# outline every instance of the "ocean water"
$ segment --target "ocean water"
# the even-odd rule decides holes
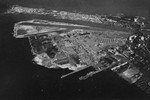
[[[77,76],[85,75],[85,72],[81,72],[63,79],[60,79],[60,76],[69,72],[68,70],[54,69],[48,69],[41,66],[36,65],[31,62],[33,57],[31,53],[31,49],[29,43],[27,39],[17,39],[12,36],[14,24],[15,23],[22,20],[26,20],[34,18],[42,18],[37,16],[19,15],[5,15],[1,14],[0,17],[0,65],[0,100],[42,100],[65,99],[103,99],[139,99],[148,98],[146,94],[139,89],[134,85],[129,84],[114,73],[109,70],[95,75],[91,78],[84,81],[79,81]],[[57,9],[71,11],[80,11],[84,13],[101,14],[109,14],[124,13],[128,15],[136,15],[143,16],[149,19],[149,1],[147,0],[115,0],[19,0],[14,0],[14,3],[10,0],[0,0],[0,11],[3,12],[12,5],[17,4],[22,6],[37,7],[43,7],[53,9]]]

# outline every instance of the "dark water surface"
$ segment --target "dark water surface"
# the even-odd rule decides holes
[[[77,76],[82,74],[82,72],[64,79],[63,80],[59,78],[61,75],[66,73],[67,71],[62,70],[58,69],[57,70],[53,69],[47,69],[43,67],[33,64],[31,60],[33,56],[32,57],[31,50],[29,43],[27,39],[15,39],[12,34],[13,30],[13,25],[17,22],[22,20],[26,20],[34,18],[37,18],[37,16],[30,16],[26,15],[24,18],[23,16],[15,17],[18,15],[12,16],[1,15],[0,18],[0,58],[1,56],[0,63],[0,100],[41,100],[66,99],[82,99],[80,98],[89,99],[97,99],[101,100],[106,99],[140,99],[147,98],[146,94],[139,90],[135,85],[131,85],[117,76],[116,74],[110,71],[103,72],[96,75],[95,76],[84,81],[78,81]],[[38,7],[44,7],[48,8],[64,10],[73,11],[79,11],[87,13],[108,14],[124,13],[130,15],[137,15],[144,16],[149,19],[149,6],[150,4],[148,0],[89,0],[23,0],[1,0],[0,5],[0,10],[1,12],[7,9],[11,5],[16,4],[20,4],[21,6]]]

